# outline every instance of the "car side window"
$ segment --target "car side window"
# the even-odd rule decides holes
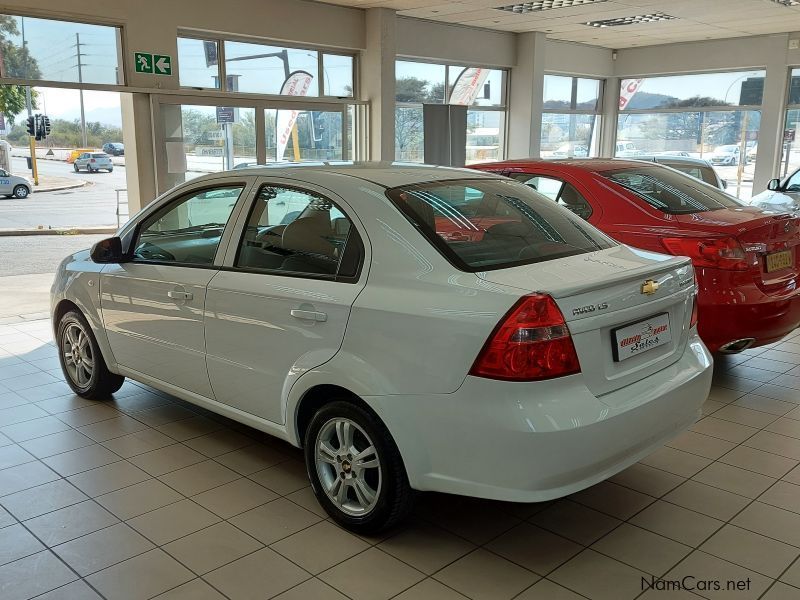
[[[787,182],[785,187],[785,191],[790,192],[796,192],[800,191],[800,170],[793,174]]]
[[[204,266],[212,264],[226,224],[243,189],[241,185],[207,189],[190,193],[169,204],[146,219],[139,228],[139,235],[133,245],[133,260],[138,261],[149,261]]]
[[[240,268],[329,277],[350,277],[356,275],[360,255],[358,235],[350,220],[331,200],[315,192],[297,188],[266,184],[259,190],[244,232],[235,264]]]
[[[0,177],[7,177],[10,175],[4,170],[0,169]]]
[[[543,176],[518,173],[510,176],[518,181],[525,184],[564,207],[583,219],[588,220],[592,213],[592,207],[582,194],[571,184],[558,179]]]

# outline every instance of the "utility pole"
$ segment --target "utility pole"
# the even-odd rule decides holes
[[[39,184],[38,171],[36,159],[36,143],[35,136],[31,135],[29,138],[29,144],[31,159],[31,167],[34,185],[38,186]],[[31,86],[26,86],[26,100],[28,116],[29,118],[33,117],[33,112],[31,90]],[[24,17],[21,20],[21,29],[23,50],[26,49]]]
[[[87,138],[85,116],[83,91],[82,86],[79,89],[81,121],[82,141],[84,149],[88,143]],[[82,83],[82,58],[81,49],[80,34],[76,32],[76,50],[78,75],[79,83]]]

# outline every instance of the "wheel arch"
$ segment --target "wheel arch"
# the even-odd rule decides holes
[[[288,423],[287,431],[291,442],[299,447],[303,447],[305,434],[313,416],[321,407],[334,401],[343,400],[359,406],[368,412],[386,427],[385,423],[371,406],[359,396],[347,388],[334,384],[317,384],[304,391],[297,403],[290,422]]]

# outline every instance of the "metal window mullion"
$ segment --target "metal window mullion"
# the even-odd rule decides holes
[[[227,74],[226,70],[224,40],[219,38],[215,40],[217,44],[217,61],[219,84],[219,90],[223,92],[227,92]]]
[[[324,56],[323,52],[316,50],[317,57],[319,86],[319,96],[323,97],[327,95],[326,91],[327,92],[325,84],[325,76],[323,56]]]
[[[257,164],[266,164],[266,128],[265,109],[261,106],[256,106],[255,111],[255,120],[256,158]]]

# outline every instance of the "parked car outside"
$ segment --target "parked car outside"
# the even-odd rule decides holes
[[[33,192],[33,186],[31,180],[24,177],[13,175],[0,168],[0,195],[8,198],[13,197],[19,199],[25,199]]]
[[[740,156],[740,147],[737,145],[724,145],[716,148],[710,156],[709,159],[712,165],[735,166],[739,164]]]
[[[755,162],[757,157],[758,148],[758,144],[753,144],[748,150],[746,154],[747,160],[751,162]]]
[[[556,191],[548,195],[617,240],[645,250],[688,256],[692,259],[699,285],[699,333],[711,351],[731,353],[777,341],[800,325],[800,275],[799,268],[800,220],[786,213],[776,214],[746,205],[716,188],[670,168],[638,161],[606,159],[575,159],[571,161],[549,161],[532,159],[476,165],[472,168],[504,174],[541,189],[544,183]]]
[[[660,154],[649,156],[637,156],[635,160],[640,160],[654,162],[670,167],[723,190],[727,188],[727,182],[719,177],[718,173],[708,161],[702,159],[668,154]]]
[[[795,215],[800,214],[800,168],[782,181],[779,179],[773,179],[769,181],[767,190],[760,193],[752,197],[749,201],[750,205],[766,210],[774,212],[788,212]]]
[[[568,143],[560,146],[559,148],[552,152],[552,157],[578,157],[580,158],[589,156],[589,149],[587,146],[578,144]]]
[[[104,144],[102,148],[103,152],[112,156],[124,156],[124,144],[120,143],[109,142]]]
[[[152,202],[113,237],[62,261],[52,288],[52,306],[57,348],[67,383],[83,398],[108,398],[129,377],[303,447],[313,491],[325,510],[341,525],[364,534],[390,527],[411,510],[412,490],[427,490],[519,502],[555,499],[592,485],[633,464],[693,423],[710,387],[712,361],[695,328],[693,271],[689,259],[635,250],[620,244],[528,187],[495,175],[423,166],[366,165],[245,169],[193,179]]]
[[[638,156],[644,154],[644,152],[638,149],[633,142],[627,141],[616,141],[615,157],[633,157]]]
[[[97,172],[101,170],[107,170],[109,173],[113,171],[113,163],[110,156],[106,153],[92,152],[87,152],[80,155],[73,163],[74,171],[79,173],[79,170],[84,169],[88,172]]]

